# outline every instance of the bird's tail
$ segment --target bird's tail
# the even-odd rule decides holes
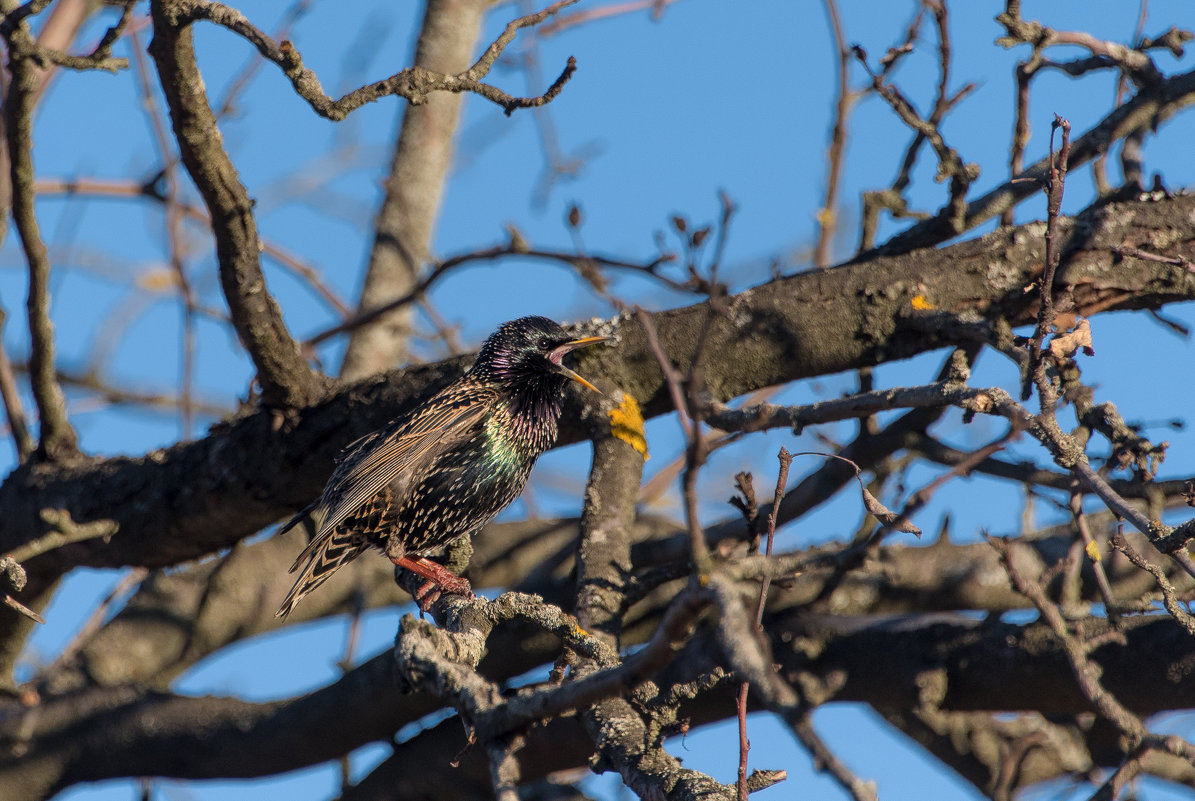
[[[318,497],[298,512],[276,532],[275,536],[283,535],[312,513],[322,502],[322,497]]]
[[[368,544],[347,532],[325,532],[316,537],[304,548],[290,569],[293,574],[297,570],[300,574],[275,615],[284,619],[301,599],[321,585],[338,569],[354,559],[367,548]]]

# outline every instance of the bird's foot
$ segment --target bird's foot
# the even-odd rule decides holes
[[[474,597],[468,580],[454,574],[439,564],[423,557],[411,559],[405,557],[391,558],[393,563],[408,570],[425,579],[424,583],[416,590],[414,598],[420,611],[426,613],[443,593],[461,595],[470,598]]]
[[[459,595],[469,598],[475,597],[471,589],[471,585],[468,580],[445,571],[446,575],[443,580],[427,579],[415,592],[414,599],[421,613],[428,613],[433,606],[443,593]]]

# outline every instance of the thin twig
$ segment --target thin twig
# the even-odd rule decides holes
[[[158,186],[158,175],[149,180],[142,182],[93,178],[39,178],[34,186],[38,196],[54,195],[90,195],[115,198],[146,198],[165,204],[167,197]],[[348,306],[321,278],[319,271],[272,241],[262,238],[262,253],[310,285],[313,291],[333,310],[341,317],[348,317],[350,313]],[[210,228],[210,218],[204,210],[176,199],[178,206],[187,219]]]
[[[768,517],[765,556],[771,557],[773,549],[778,512],[783,501],[787,485],[789,471],[794,457],[783,445],[778,454],[779,468],[772,509]],[[762,619],[768,591],[771,581],[771,576],[765,576],[761,582],[759,598],[755,612],[755,625],[757,630],[762,632]]]
[[[16,22],[15,27],[4,26],[9,53],[8,67],[11,74],[3,104],[12,192],[11,213],[28,263],[29,281],[26,309],[30,334],[30,383],[39,418],[40,436],[37,455],[52,460],[70,459],[78,454],[77,435],[67,418],[65,397],[55,377],[55,345],[53,325],[50,316],[49,286],[51,265],[38,223],[34,195],[34,176],[32,128],[35,94],[40,84],[39,71],[29,53],[22,55],[20,43],[30,36],[26,24],[10,18],[7,22]]]
[[[1073,169],[1089,161],[1135,131],[1156,129],[1160,122],[1195,102],[1195,71],[1190,71],[1166,79],[1139,92],[1119,108],[1113,110],[1074,141],[1068,167]],[[1043,159],[967,204],[962,230],[970,230],[995,217],[1029,197],[1049,180],[1049,159]],[[912,225],[875,249],[877,253],[891,255],[936,245],[957,235],[960,231],[943,225],[941,220],[935,218]]]
[[[81,56],[71,55],[42,43],[41,38],[34,38],[26,21],[27,17],[41,13],[49,4],[48,0],[31,0],[6,14],[0,25],[0,34],[7,40],[9,60],[31,61],[37,64],[37,73],[44,73],[44,66],[52,65],[80,71],[95,70],[115,72],[128,67],[128,59],[112,57],[110,52],[113,44],[118,40],[131,19],[135,0],[122,0],[123,10],[120,19],[106,31],[90,54]],[[31,99],[36,103],[46,85],[46,81],[38,75]]]
[[[43,684],[52,676],[64,668],[74,657],[93,637],[107,621],[110,609],[132,589],[145,579],[149,571],[142,566],[131,569],[93,610],[87,619],[52,663],[38,672],[38,681]]]
[[[4,555],[19,563],[68,544],[99,538],[108,539],[117,532],[118,526],[115,521],[104,519],[83,523],[75,523],[71,518],[69,511],[62,509],[43,509],[40,516],[43,522],[50,526],[51,530],[11,551]]]
[[[1180,266],[1195,273],[1195,262],[1180,256],[1176,257],[1168,257],[1150,253],[1139,248],[1125,245],[1111,247],[1111,252],[1122,258],[1128,257],[1165,264]]]
[[[206,20],[226,28],[248,40],[261,55],[278,66],[291,82],[293,89],[319,115],[334,121],[341,120],[360,107],[390,95],[402,96],[413,104],[423,104],[429,94],[437,91],[474,93],[502,107],[509,116],[515,109],[537,107],[548,103],[560,93],[576,69],[576,60],[570,56],[562,73],[544,93],[535,97],[515,97],[483,81],[501,54],[522,28],[536,25],[563,8],[575,4],[579,0],[560,0],[542,11],[511,21],[474,64],[459,74],[447,75],[416,66],[402,70],[382,80],[371,82],[335,100],[326,94],[316,74],[305,66],[297,49],[291,41],[277,41],[254,26],[238,11],[220,3],[203,0],[175,0],[171,11],[180,29],[200,20]]]
[[[86,372],[60,369],[56,371],[57,380],[64,386],[73,389],[84,390],[96,397],[91,404],[84,400],[74,401],[72,407],[76,413],[104,408],[109,405],[120,406],[142,406],[149,409],[177,411],[180,405],[179,398],[175,395],[157,391],[149,387],[141,388],[131,386],[115,378],[109,380],[99,375],[96,369],[90,368]],[[196,412],[214,418],[226,417],[234,411],[234,405],[205,396],[192,401]],[[18,363],[12,366],[17,375],[28,374],[28,364]]]
[[[837,96],[834,108],[834,118],[828,150],[828,161],[825,197],[817,218],[819,230],[814,259],[815,266],[823,269],[829,266],[833,241],[837,226],[838,189],[843,167],[843,159],[847,138],[847,119],[850,113],[852,94],[848,85],[848,71],[851,54],[846,44],[835,0],[823,0],[837,52]]]
[[[748,786],[747,764],[750,745],[746,731],[747,698],[750,684],[745,681],[740,684],[736,702],[739,738],[739,760],[737,786],[740,801],[747,799],[749,791]],[[789,471],[793,457],[783,445],[778,453],[779,469],[772,509],[768,517],[765,556],[770,557],[773,549],[778,511],[783,500],[787,483]],[[754,617],[754,626],[757,632],[763,633],[762,618],[771,581],[771,576],[765,575],[762,580]]]
[[[222,100],[217,104],[216,117],[222,119],[233,112],[238,96],[246,89],[265,62],[258,57],[250,57],[238,75],[229,83]],[[274,32],[275,39],[285,39],[294,25],[306,14],[314,0],[296,0],[283,15]]]
[[[1070,122],[1056,115],[1051,129],[1049,182],[1047,186],[1047,224],[1045,236],[1045,265],[1038,283],[1039,309],[1034,331],[1029,344],[1029,362],[1022,389],[1022,400],[1028,400],[1032,385],[1036,385],[1043,415],[1052,415],[1056,402],[1056,393],[1046,374],[1042,343],[1045,335],[1053,325],[1057,313],[1053,292],[1054,279],[1060,258],[1057,228],[1065,186],[1065,181],[1070,151]],[[1056,157],[1053,145],[1053,135],[1060,127],[1062,131],[1062,143]]]
[[[659,342],[658,335],[650,315],[644,309],[636,308],[636,316],[642,327],[649,346],[663,374],[674,407],[678,413],[680,423],[687,441],[691,441],[693,437],[692,416],[689,411],[682,388],[682,377],[672,364],[671,360]]]
[[[924,119],[920,116],[913,105],[897,87],[885,81],[883,73],[875,73],[868,64],[865,51],[857,45],[853,49],[856,58],[872,78],[873,87],[907,126],[928,141],[938,159],[938,175],[942,178],[949,178],[949,198],[933,219],[946,229],[957,234],[965,230],[967,210],[966,195],[971,185],[979,175],[979,166],[964,161],[956,150],[947,144],[935,117]],[[941,97],[934,114],[940,118],[948,106],[943,104],[955,102],[971,90],[966,88],[950,102]],[[943,43],[945,59],[949,58],[949,43]],[[942,66],[943,81],[948,75],[947,66]]]
[[[1041,62],[1040,45],[1035,44],[1033,52],[1029,58],[1017,64],[1014,71],[1017,87],[1015,106],[1013,136],[1010,151],[1010,180],[1022,174],[1024,163],[1024,153],[1030,139],[1031,133],[1029,110],[1031,80]],[[1007,226],[1014,225],[1014,208],[1010,206],[1001,214],[1001,224]]]
[[[1109,191],[1106,175],[1106,163],[1108,152],[1103,152],[1092,164],[1097,190],[1101,196],[1106,195]],[[1141,43],[1144,33],[1144,28],[1148,15],[1148,0],[1140,0],[1138,17],[1132,41],[1136,43]],[[1128,76],[1124,70],[1118,71],[1114,100],[1114,108],[1122,105],[1128,85]]]
[[[707,314],[694,347],[689,375],[683,378],[673,366],[667,353],[660,342],[651,316],[641,308],[635,307],[636,315],[664,377],[686,439],[686,462],[682,477],[682,494],[694,568],[693,579],[700,583],[706,580],[712,569],[712,562],[699,517],[698,506],[697,477],[708,456],[708,440],[702,435],[701,423],[706,405],[697,396],[704,391],[703,365],[706,344],[713,320],[719,309],[715,294],[711,294]],[[717,289],[717,262],[711,266],[709,285]],[[724,221],[728,220],[734,208],[728,201],[724,206]],[[687,381],[688,391],[682,386]]]
[[[584,156],[566,157],[549,106],[542,106],[532,110],[532,116],[543,153],[544,165],[534,193],[534,203],[541,208],[545,205],[552,187],[561,179],[578,175],[586,160]],[[526,77],[528,87],[538,87],[543,85],[540,51],[540,42],[543,35],[543,26],[531,28],[521,52],[520,65]],[[531,13],[533,0],[521,0],[520,8],[525,15]]]
[[[1116,609],[1113,592],[1103,563],[1098,544],[1092,535],[1085,515],[1082,508],[1083,496],[1081,492],[1072,492],[1069,504],[1076,530],[1084,546],[1084,552],[1088,556],[1095,577],[1098,590],[1103,600],[1109,620],[1114,626],[1119,626],[1119,615]]]
[[[747,783],[748,754],[750,749],[750,742],[747,735],[747,725],[746,721],[748,694],[750,685],[746,680],[740,683],[736,697],[736,706],[739,756],[736,784],[738,801],[747,801],[749,794]]]
[[[1089,659],[1090,646],[1071,632],[1058,606],[1049,600],[1040,584],[1025,577],[1016,566],[1013,554],[1015,545],[1011,542],[1001,538],[988,537],[988,541],[997,552],[1014,588],[1033,603],[1060,643],[1081,691],[1105,719],[1112,724],[1134,745],[1140,742],[1148,733],[1140,718],[1127,709],[1119,700],[1105,689],[1100,680],[1101,669]]]
[[[342,676],[347,675],[352,668],[360,633],[360,627],[364,598],[363,593],[359,591],[352,594],[348,633],[346,638],[344,655],[337,665],[340,669]],[[350,755],[346,753],[342,755],[338,761],[340,774],[340,791],[342,796],[351,784],[351,764]]]
[[[808,712],[803,712],[788,721],[793,732],[813,757],[814,764],[830,774],[856,801],[879,801],[874,781],[865,781],[859,778],[826,744],[814,728]]]
[[[2,334],[6,315],[2,307],[0,310],[0,397],[3,401],[10,431],[12,435],[18,464],[24,464],[35,450],[36,445],[27,425],[11,362],[4,347]]]
[[[569,28],[599,20],[643,10],[649,10],[653,19],[660,19],[665,8],[679,0],[625,0],[624,2],[611,4],[575,12],[567,15],[561,15],[555,20],[542,26],[539,30],[539,36],[548,37]]]
[[[302,344],[305,352],[333,337],[353,330],[369,323],[397,308],[423,300],[431,286],[460,266],[478,261],[490,261],[509,256],[558,262],[571,265],[582,271],[595,265],[647,273],[675,289],[692,291],[690,287],[658,275],[656,271],[660,265],[672,260],[665,256],[642,265],[606,257],[588,256],[582,258],[564,251],[553,251],[529,249],[518,239],[509,243],[452,257],[437,263],[405,294],[381,305],[364,310],[307,338]]]
[[[130,34],[143,110],[149,120],[162,164],[161,180],[165,187],[164,198],[169,261],[182,306],[183,326],[179,397],[180,428],[183,439],[191,439],[194,419],[195,330],[197,307],[196,298],[184,263],[183,246],[183,214],[176,172],[178,160],[173,150],[165,122],[158,108],[155,94],[151,88],[149,68],[138,33],[135,29]]]
[[[1148,572],[1153,576],[1163,596],[1163,604],[1168,613],[1191,634],[1195,637],[1195,616],[1185,608],[1179,600],[1175,590],[1162,569],[1148,561],[1124,538],[1123,534],[1118,533],[1111,539],[1111,546],[1116,550],[1124,554],[1135,566]]]
[[[3,603],[10,608],[33,621],[40,624],[45,624],[46,620],[43,616],[23,605],[9,594],[5,593]]]

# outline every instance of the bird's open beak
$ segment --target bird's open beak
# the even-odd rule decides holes
[[[595,386],[571,369],[563,365],[562,361],[564,356],[572,351],[602,342],[612,341],[613,337],[597,336],[590,336],[569,341],[552,350],[548,357],[550,362],[556,366],[558,372],[572,380],[597,393],[602,394]]]

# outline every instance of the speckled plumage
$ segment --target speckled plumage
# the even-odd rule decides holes
[[[282,617],[337,569],[371,547],[381,549],[393,562],[411,568],[410,560],[431,553],[461,537],[475,533],[521,494],[536,459],[554,443],[568,380],[593,387],[560,363],[566,353],[606,339],[599,337],[573,339],[556,323],[544,317],[526,317],[504,324],[486,340],[471,370],[410,414],[351,444],[343,453],[320,498],[282,527],[285,532],[309,514],[319,523],[316,536],[299,555],[290,572],[301,571],[277,614]]]

